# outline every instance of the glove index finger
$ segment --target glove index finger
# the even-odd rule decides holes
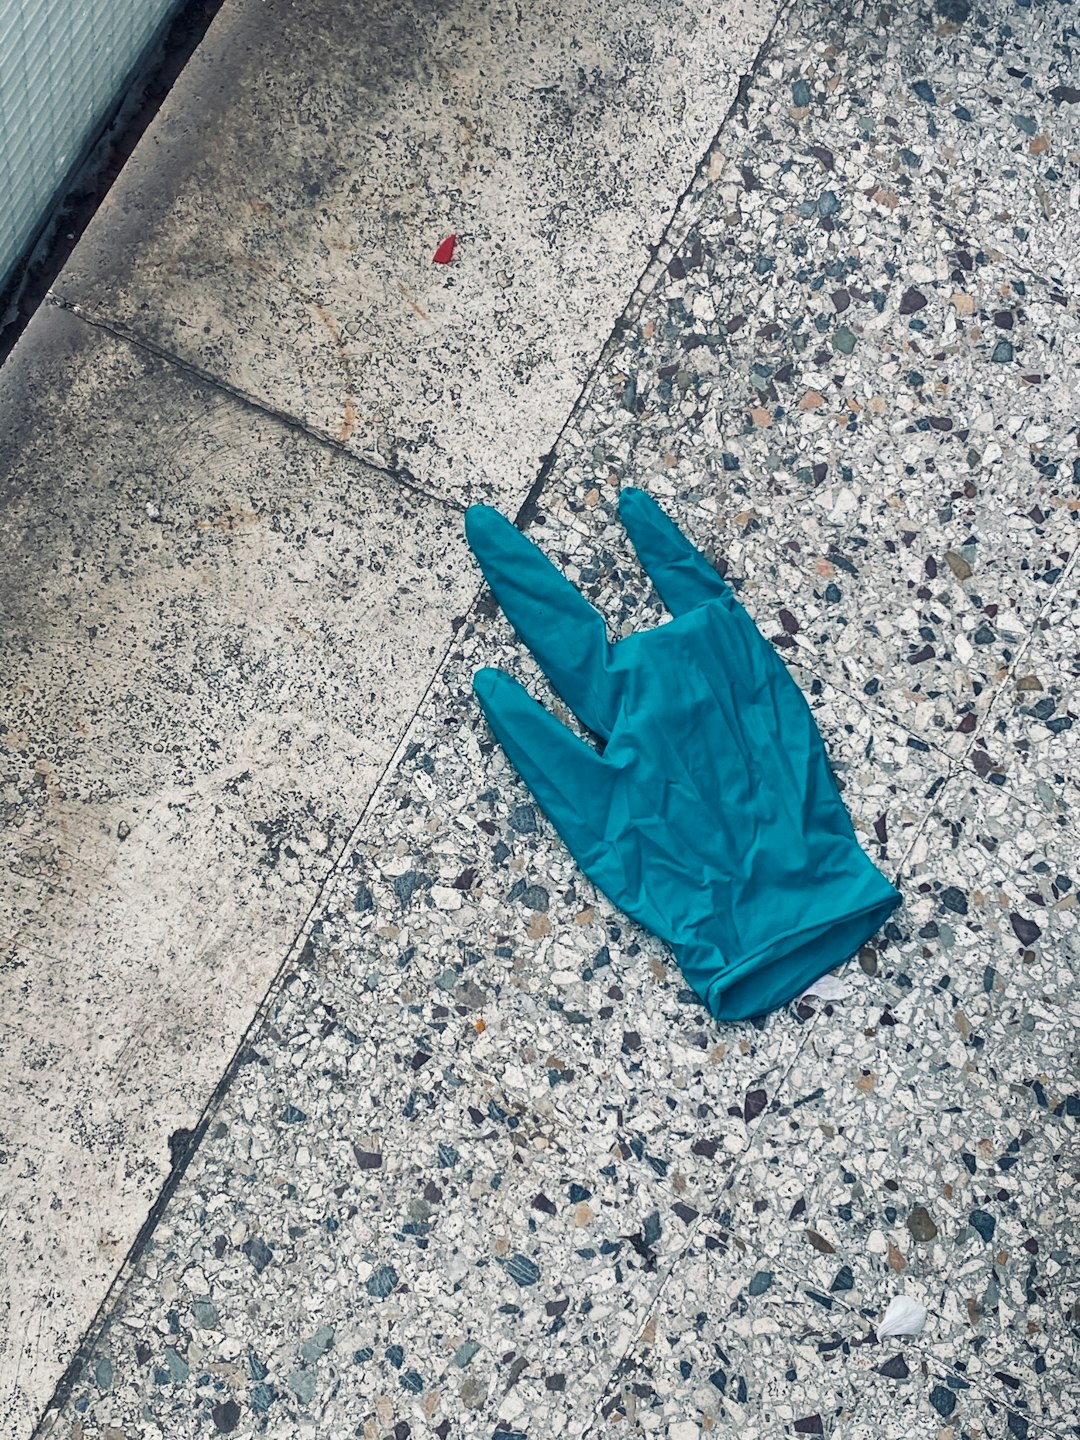
[[[600,614],[530,540],[520,533],[511,522],[490,506],[472,505],[465,514],[466,537],[503,612],[565,702],[589,729],[606,739],[614,723],[618,703],[609,671],[609,649],[605,624]]]
[[[732,611],[738,605],[728,586],[701,552],[687,539],[656,502],[644,490],[628,486],[619,493],[620,516],[642,564],[671,614],[677,616],[703,603],[721,599]]]

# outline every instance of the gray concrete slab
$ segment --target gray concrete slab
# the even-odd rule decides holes
[[[477,584],[466,558],[459,511],[408,489],[52,306],[39,313],[0,376],[2,508],[0,801],[5,822],[0,847],[0,1151],[0,1430],[12,1436],[28,1433],[170,1172],[170,1136],[194,1126],[402,734]]]
[[[360,7],[229,0],[56,284],[56,293],[81,311],[137,335],[373,460],[408,471],[446,496],[497,499],[509,509],[527,492],[678,199],[737,92],[777,8],[770,0],[747,0],[704,7],[679,0],[567,6],[556,0],[520,7],[468,0],[446,7],[382,0]],[[433,263],[435,249],[451,232],[459,238],[451,265]]]

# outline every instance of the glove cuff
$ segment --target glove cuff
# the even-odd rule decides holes
[[[789,1003],[805,991],[813,981],[850,958],[886,922],[903,898],[861,851],[858,874],[815,891],[800,925],[771,935],[766,944],[741,957],[725,955],[713,946],[681,945],[674,947],[684,975],[717,1020],[730,1021],[752,1018]]]

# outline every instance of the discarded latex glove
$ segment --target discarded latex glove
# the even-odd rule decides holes
[[[876,1329],[878,1341],[892,1336],[912,1336],[921,1333],[928,1315],[927,1308],[917,1301],[903,1295],[893,1297]]]
[[[689,984],[718,1020],[746,1019],[785,1004],[858,949],[900,903],[900,896],[862,851],[838,791],[811,711],[787,669],[711,565],[644,492],[630,488],[620,494],[620,514],[639,556],[674,620],[609,645],[601,616],[514,525],[488,506],[472,506],[465,517],[468,540],[501,607],[569,708],[606,744],[602,755],[571,733],[503,671],[481,669],[473,687],[492,729],[581,868],[624,912],[669,943]]]

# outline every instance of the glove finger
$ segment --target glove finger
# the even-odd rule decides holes
[[[617,708],[614,684],[609,673],[609,648],[603,618],[553,564],[499,512],[485,505],[470,506],[465,521],[467,539],[502,610],[565,702],[588,728],[605,739],[610,735]]]
[[[596,848],[609,810],[613,776],[601,756],[533,699],[518,682],[500,670],[484,667],[474,675],[473,688],[491,728],[539,804],[580,863],[587,865]]]
[[[706,558],[683,534],[650,496],[639,488],[629,487],[621,491],[619,499],[620,515],[643,567],[672,615],[677,616],[705,602],[720,600],[734,611],[738,603],[725,583]]]

